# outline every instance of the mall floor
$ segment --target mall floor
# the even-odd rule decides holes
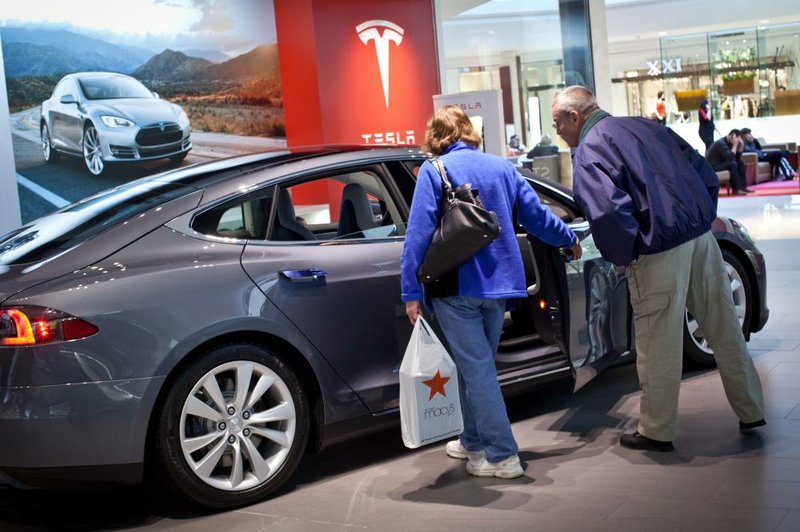
[[[796,308],[800,299],[800,195],[780,197],[721,199],[720,213],[741,220],[758,242],[767,260],[770,319],[764,330],[752,336],[749,346],[764,385],[768,425],[753,435],[739,435],[736,418],[728,406],[716,370],[686,373],[682,384],[678,433],[675,453],[644,453],[618,447],[618,435],[637,426],[639,394],[635,370],[631,364],[605,372],[575,395],[563,384],[509,399],[508,406],[526,475],[516,480],[480,479],[467,475],[463,462],[446,457],[442,443],[411,452],[403,447],[398,429],[357,440],[304,460],[291,485],[268,501],[234,511],[206,514],[155,499],[143,488],[63,492],[0,490],[0,530],[96,530],[119,529],[153,530],[400,531],[416,530],[515,531],[800,531],[800,319]]]

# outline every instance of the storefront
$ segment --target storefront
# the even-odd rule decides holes
[[[771,141],[795,140],[795,133],[790,123],[800,112],[800,22],[729,29],[723,31],[659,37],[660,56],[631,67],[612,79],[613,84],[623,87],[627,114],[633,116],[654,116],[658,94],[664,92],[667,122],[694,144],[697,134],[698,108],[703,99],[708,99],[719,131],[723,133],[734,127],[749,127]]]
[[[439,36],[440,66],[443,93],[498,89],[502,91],[505,135],[512,151],[518,154],[531,149],[545,133],[556,139],[550,117],[550,105],[556,92],[570,84],[583,84],[595,90],[604,90],[596,86],[597,64],[593,61],[592,34],[599,32],[589,23],[591,10],[595,22],[603,21],[602,2],[551,0],[532,2],[467,2],[469,9],[457,9],[458,2],[437,0],[437,32]]]

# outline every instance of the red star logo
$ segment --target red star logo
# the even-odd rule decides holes
[[[433,378],[422,383],[429,387],[430,387],[430,393],[429,400],[432,400],[437,393],[439,393],[446,398],[445,385],[450,379],[450,377],[442,377],[438,369]]]

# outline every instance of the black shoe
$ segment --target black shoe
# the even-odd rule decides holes
[[[760,419],[760,420],[748,423],[745,423],[739,420],[739,432],[746,432],[762,426],[766,426],[766,422],[764,418]]]
[[[749,194],[750,193],[754,193],[755,191],[751,189],[746,188],[742,190],[744,191],[744,192]]]
[[[661,441],[652,439],[642,435],[638,431],[631,433],[621,435],[619,442],[624,447],[640,450],[662,452],[668,452],[673,451],[673,445],[671,441]]]
[[[733,191],[733,195],[744,195],[748,194],[748,191],[738,189]]]

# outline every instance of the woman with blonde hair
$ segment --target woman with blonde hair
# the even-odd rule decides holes
[[[410,321],[414,324],[422,311],[422,300],[429,301],[451,348],[458,370],[464,428],[459,440],[447,443],[446,453],[453,458],[467,459],[466,469],[472,476],[514,478],[524,474],[497,378],[494,360],[509,299],[527,298],[523,265],[515,234],[514,213],[519,224],[545,242],[557,247],[569,247],[576,258],[581,256],[580,242],[569,227],[542,205],[531,186],[507,160],[479,151],[480,139],[465,112],[459,106],[449,105],[436,111],[426,129],[423,150],[441,159],[453,188],[469,183],[477,191],[484,207],[497,213],[502,235],[471,258],[436,282],[422,286],[417,276],[439,217],[442,194],[442,179],[429,160],[421,166],[416,183],[401,261],[402,298]]]

